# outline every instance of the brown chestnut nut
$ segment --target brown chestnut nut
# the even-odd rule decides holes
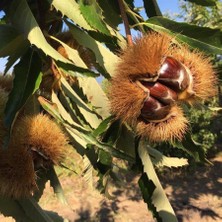
[[[147,88],[148,90],[149,88],[149,94],[153,97],[160,101],[163,105],[169,105],[173,103],[178,99],[177,94],[177,93],[172,90],[168,87],[158,82],[153,83],[151,82],[141,81],[141,84]]]
[[[186,69],[183,64],[182,64],[178,61],[175,59],[171,57],[166,57],[159,71],[159,76],[158,81],[159,81],[165,85],[169,86],[172,89],[177,92],[180,92],[185,90],[190,85],[191,81],[191,76]]]

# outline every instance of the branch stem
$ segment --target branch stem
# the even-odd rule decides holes
[[[132,46],[133,44],[131,33],[128,20],[126,13],[126,10],[124,5],[123,0],[118,0],[120,10],[122,19],[124,24],[125,30],[127,41],[129,46]]]

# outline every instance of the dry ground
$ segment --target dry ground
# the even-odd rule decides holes
[[[154,222],[151,215],[143,201],[139,190],[137,186],[137,182],[138,178],[132,175],[129,175],[126,180],[126,184],[124,189],[117,189],[113,194],[115,195],[115,199],[109,200],[100,195],[99,192],[87,186],[83,178],[75,176],[69,177],[65,177],[61,176],[61,182],[65,191],[69,206],[65,206],[59,203],[57,199],[54,195],[52,189],[48,183],[44,194],[40,201],[41,205],[44,209],[57,212],[60,215],[66,218],[71,222],[91,221],[100,222],[109,222],[113,221],[118,222]],[[198,221],[205,222],[217,222],[222,221],[222,157],[219,157],[212,160],[215,165],[206,167],[200,166],[193,172],[189,173],[178,173],[173,170],[168,172],[161,179],[162,183],[169,198],[175,210],[179,220],[179,222],[194,222]],[[8,218],[0,217],[0,222],[10,222],[15,220]]]

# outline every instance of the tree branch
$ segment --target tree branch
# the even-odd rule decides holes
[[[122,19],[124,24],[126,36],[128,44],[128,45],[132,46],[133,44],[131,33],[128,20],[126,13],[125,7],[123,1],[124,0],[118,0],[120,10]]]

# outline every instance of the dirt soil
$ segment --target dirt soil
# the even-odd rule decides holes
[[[71,222],[79,222],[83,221],[92,222],[109,222],[113,221],[120,222],[154,222],[151,213],[147,210],[147,206],[143,201],[137,185],[138,176],[129,175],[126,180],[126,184],[124,189],[118,189],[113,192],[115,198],[111,200],[107,199],[96,190],[88,186],[83,178],[75,176],[76,177],[63,177],[61,180],[68,202],[68,206],[59,203],[52,190],[52,189],[48,183],[44,193],[44,194],[40,201],[41,207],[47,210],[56,212],[63,217],[68,219]],[[222,222],[222,156],[212,159],[214,165],[205,167],[199,166],[192,172],[180,173],[176,170],[168,171],[161,179],[161,181],[179,220],[179,222],[195,222],[199,221],[204,222]],[[13,219],[0,216],[0,222],[10,222],[14,221]]]

